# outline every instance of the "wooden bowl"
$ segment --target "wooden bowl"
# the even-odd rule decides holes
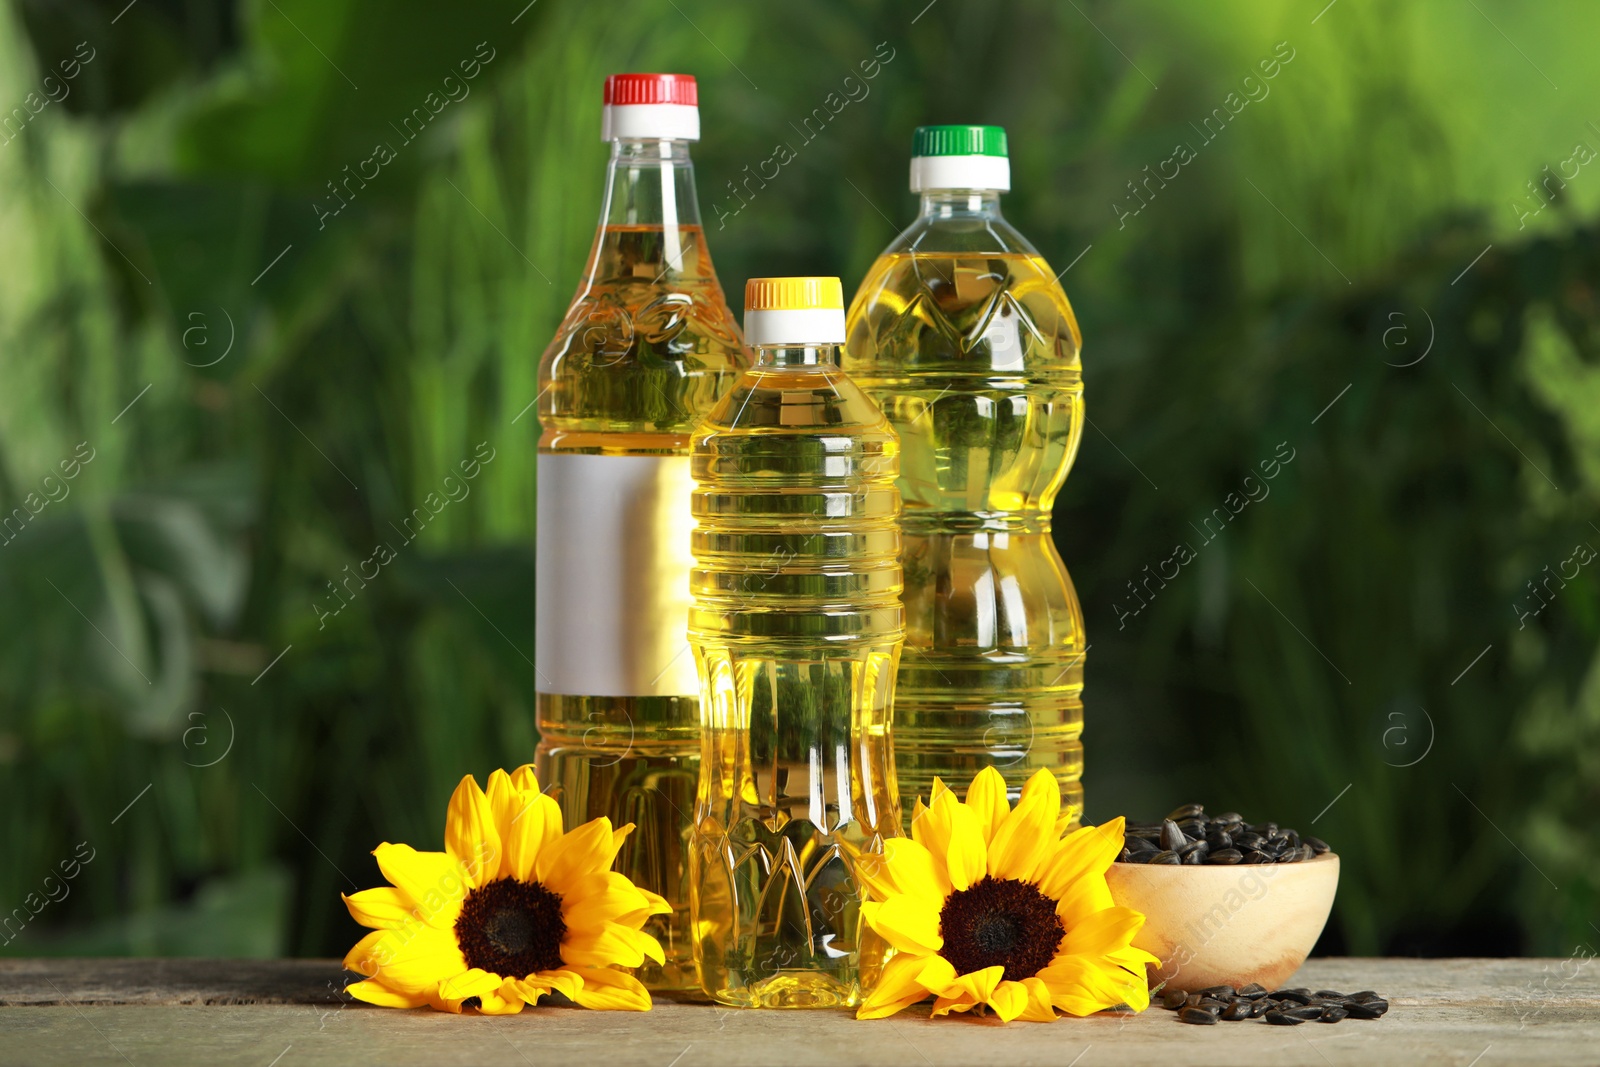
[[[1325,926],[1335,895],[1339,871],[1339,858],[1330,852],[1304,862],[1256,865],[1164,865],[1113,863],[1106,877],[1114,903],[1144,912],[1147,922],[1132,943],[1160,958],[1162,966],[1147,965],[1151,987],[1168,980],[1176,988],[1193,990],[1215,985],[1243,986],[1253,982],[1272,990],[1278,988],[1303,964]]]

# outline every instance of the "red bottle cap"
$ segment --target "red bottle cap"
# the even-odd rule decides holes
[[[603,103],[609,105],[671,104],[697,106],[697,84],[694,76],[678,74],[650,74],[628,73],[609,76],[605,81]]]

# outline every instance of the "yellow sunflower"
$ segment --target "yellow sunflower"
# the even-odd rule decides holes
[[[354,997],[379,1006],[410,1008],[425,1006],[456,1013],[473,998],[484,1014],[514,1014],[554,989],[585,1008],[650,1010],[650,995],[636,978],[615,967],[638,967],[646,957],[663,961],[661,945],[640,929],[650,915],[670,913],[667,901],[609,870],[633,824],[614,830],[607,818],[598,818],[564,834],[559,806],[542,792],[531,766],[493,772],[486,795],[470,775],[463,778],[448,804],[444,852],[419,852],[406,845],[383,843],[373,853],[390,885],[342,897],[356,921],[373,929],[345,957],[344,967],[367,976],[347,988]]]
[[[888,1017],[932,993],[935,1016],[988,1004],[1003,1020],[1054,1021],[1057,1009],[1079,1016],[1123,1004],[1142,1012],[1149,1004],[1145,965],[1159,960],[1130,943],[1145,921],[1141,912],[1113,905],[1104,874],[1123,846],[1123,819],[1061,835],[1059,787],[1050,772],[1041,770],[1028,781],[1014,810],[1010,808],[1001,774],[988,767],[972,781],[964,804],[936,778],[930,806],[918,803],[910,838],[889,839],[880,863],[862,863],[861,875],[873,900],[862,905],[863,918],[897,950],[857,1014],[864,1019]]]

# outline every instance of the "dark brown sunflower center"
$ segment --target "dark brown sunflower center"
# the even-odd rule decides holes
[[[468,966],[503,976],[521,978],[536,972],[559,969],[563,964],[559,949],[567,928],[561,916],[561,897],[540,883],[501,879],[477,888],[468,895],[455,926],[456,937]]]
[[[962,975],[997,965],[1005,967],[1004,979],[1014,981],[1031,977],[1050,963],[1065,932],[1052,901],[1033,884],[1017,880],[986,877],[965,890],[955,891],[948,897],[940,915],[940,932],[945,942],[940,954]]]

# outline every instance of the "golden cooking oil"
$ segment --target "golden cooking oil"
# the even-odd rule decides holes
[[[929,795],[933,777],[964,783],[985,765],[1001,770],[1014,800],[1030,774],[1047,767],[1061,783],[1064,812],[1081,814],[1084,624],[1076,593],[1051,539],[1051,509],[1076,454],[1084,420],[1079,327],[1054,270],[1001,215],[999,193],[1010,186],[1003,131],[996,127],[924,127],[917,132],[912,186],[922,197],[920,216],[875,262],[850,305],[844,366],[882,408],[901,438],[906,636],[896,691],[895,726],[897,772],[904,806]]]
[[[874,963],[874,946],[865,945],[857,864],[899,830],[890,719],[902,626],[897,436],[877,406],[837,365],[837,346],[844,336],[842,293],[837,279],[753,279],[747,292],[746,333],[757,361],[712,411],[693,439],[695,569],[690,634],[700,674],[703,734],[691,877],[695,960],[703,990],[722,1004],[749,1007],[855,1006]]]
[[[700,755],[698,682],[687,640],[690,565],[690,431],[731,386],[748,361],[704,242],[687,143],[699,134],[693,80],[674,75],[618,75],[607,82],[605,128],[613,143],[600,224],[579,291],[540,364],[536,621],[537,768],[541,781],[561,805],[567,828],[599,816],[635,825],[615,868],[675,905],[673,915],[655,917],[646,929],[662,942],[666,966],[647,962],[640,979],[655,990],[695,988],[687,897],[687,850]]]

